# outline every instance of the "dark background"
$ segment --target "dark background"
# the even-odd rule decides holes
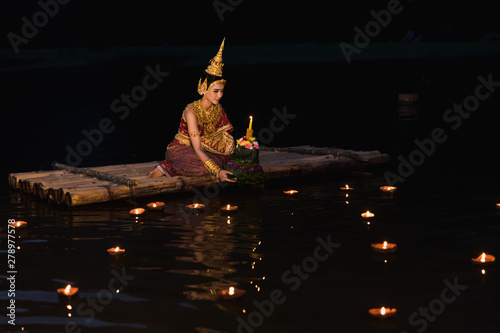
[[[60,12],[45,26],[37,37],[29,43],[31,47],[59,47],[84,46],[88,47],[181,44],[216,44],[223,34],[233,43],[326,42],[352,41],[354,26],[362,26],[371,19],[370,11],[386,9],[389,1],[374,1],[360,0],[337,2],[312,1],[302,2],[276,1],[163,1],[101,1],[93,0],[83,1],[73,0],[60,7]],[[422,35],[422,41],[477,40],[492,32],[498,32],[499,23],[497,17],[500,7],[498,1],[486,0],[474,1],[470,0],[454,1],[401,1],[402,12],[393,18],[390,24],[375,40],[398,42],[411,30]],[[16,1],[8,0],[1,3],[2,35],[12,31],[18,33],[23,15],[29,18],[41,8],[36,1]],[[224,11],[222,22],[213,3],[226,5],[233,10]]]

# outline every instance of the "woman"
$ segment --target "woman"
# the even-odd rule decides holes
[[[233,174],[221,168],[227,161],[234,148],[234,140],[232,136],[233,127],[219,102],[223,95],[226,80],[222,76],[222,53],[224,46],[224,40],[215,58],[211,59],[210,64],[203,74],[198,83],[198,92],[203,98],[187,105],[183,113],[178,132],[172,142],[168,145],[164,160],[153,170],[149,173],[147,177],[174,176],[194,176],[205,175],[210,173],[222,181],[235,182],[228,176]]]

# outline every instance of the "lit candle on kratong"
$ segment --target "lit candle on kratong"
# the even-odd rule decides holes
[[[492,263],[495,261],[495,257],[493,255],[487,254],[483,252],[480,256],[476,258],[472,258],[472,261],[477,264],[485,264]]]
[[[368,210],[367,211],[361,214],[361,217],[366,219],[371,218],[375,216],[375,214],[374,214]]]
[[[298,192],[298,190],[285,190],[287,191],[283,191],[283,193],[291,195],[299,193]]]
[[[384,243],[377,243],[371,244],[372,250],[379,253],[392,253],[396,252],[397,244],[393,243],[389,243],[386,241],[382,242]]]
[[[395,315],[397,311],[396,308],[388,308],[383,307],[379,308],[375,308],[369,309],[369,314],[373,317],[379,319],[383,319],[391,317]]]
[[[238,206],[233,206],[229,204],[227,206],[221,207],[221,210],[225,212],[229,212],[236,211],[238,208]]]
[[[340,189],[344,191],[349,191],[354,189],[351,187],[350,188],[348,184],[346,184],[345,187],[340,187]]]
[[[79,289],[75,287],[73,287],[69,284],[65,287],[67,288],[61,288],[57,289],[57,293],[61,296],[71,297],[77,293]]]
[[[18,228],[22,228],[27,226],[27,222],[23,221],[15,221],[10,223],[13,227]]]
[[[150,209],[156,210],[161,209],[164,207],[165,203],[163,202],[150,202],[152,203],[148,203],[147,206]]]
[[[381,186],[380,189],[382,192],[389,193],[394,193],[397,189],[397,187],[393,186]]]
[[[249,126],[246,132],[246,139],[250,141],[253,136],[252,123],[253,125],[253,118],[251,115],[250,118]]]
[[[246,294],[246,290],[239,289],[232,287],[227,288],[229,289],[222,289],[217,291],[217,295],[222,299],[224,300],[237,299],[242,297]]]
[[[125,249],[123,249],[119,247],[115,247],[107,250],[108,253],[113,257],[118,257],[125,254]]]
[[[500,208],[500,203],[497,203],[496,206],[499,210]]]
[[[145,211],[145,209],[143,208],[136,208],[131,210],[130,209],[129,214],[136,216],[138,216],[144,213]]]

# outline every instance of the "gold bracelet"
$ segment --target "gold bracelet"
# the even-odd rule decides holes
[[[204,163],[205,168],[216,177],[217,180],[219,177],[220,168],[211,158]]]

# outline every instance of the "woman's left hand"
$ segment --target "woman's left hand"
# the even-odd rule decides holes
[[[232,179],[236,179],[237,178],[230,179],[228,175],[232,175],[233,173],[229,171],[222,169],[221,169],[219,173],[220,182],[221,181],[236,182],[236,181]]]

